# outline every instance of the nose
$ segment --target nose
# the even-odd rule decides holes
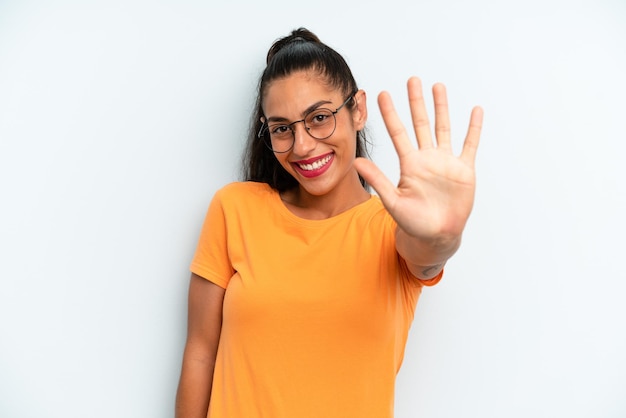
[[[317,140],[310,135],[305,127],[304,123],[298,123],[292,126],[294,138],[294,143],[292,151],[295,155],[301,156],[305,156],[315,149],[317,144]]]

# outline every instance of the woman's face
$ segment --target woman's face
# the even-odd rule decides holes
[[[355,107],[350,101],[335,114],[336,128],[331,136],[322,140],[313,138],[306,130],[302,121],[291,126],[294,132],[295,140],[292,148],[287,152],[274,154],[279,162],[298,182],[303,190],[312,195],[321,196],[344,188],[355,187],[354,178],[359,179],[352,164],[355,158],[357,131],[363,129],[366,120],[365,93],[360,91],[355,95],[357,103]],[[266,120],[269,124],[287,125],[292,122],[302,120],[306,114],[315,109],[324,108],[334,111],[347,100],[341,91],[329,87],[316,72],[302,71],[271,82],[263,100],[263,109]]]

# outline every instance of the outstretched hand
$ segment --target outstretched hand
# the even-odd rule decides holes
[[[433,89],[435,116],[435,143],[432,136],[420,79],[412,76],[407,83],[413,129],[417,140],[417,149],[413,144],[393,105],[390,95],[386,91],[379,95],[378,102],[384,122],[399,157],[400,179],[396,187],[373,162],[358,157],[354,164],[359,173],[377,192],[386,208],[403,232],[412,238],[428,242],[459,238],[473,207],[475,188],[475,174],[474,165],[482,124],[483,112],[479,106],[472,110],[468,130],[460,156],[455,156],[451,149],[450,125],[446,90],[444,84],[434,84]]]

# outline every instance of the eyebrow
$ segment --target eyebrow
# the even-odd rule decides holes
[[[332,104],[332,101],[326,100],[322,100],[313,104],[308,107],[302,112],[301,113],[301,117],[303,118],[308,114],[323,105],[328,104]],[[276,116],[272,116],[267,118],[267,122],[284,122],[289,121],[287,118]]]

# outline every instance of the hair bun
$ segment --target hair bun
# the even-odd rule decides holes
[[[321,43],[320,39],[312,32],[305,28],[302,27],[292,31],[291,34],[284,38],[288,41],[293,41],[302,40],[310,42]]]
[[[304,42],[321,43],[320,39],[312,32],[305,28],[301,27],[300,28],[293,30],[291,34],[279,39],[272,45],[267,54],[266,63],[269,63],[274,56],[278,52],[285,46],[292,43],[299,42]]]

